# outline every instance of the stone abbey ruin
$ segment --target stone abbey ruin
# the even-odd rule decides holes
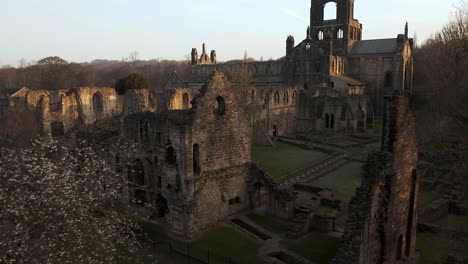
[[[336,264],[417,263],[416,236],[418,229],[417,207],[420,177],[418,169],[418,150],[416,144],[415,119],[411,105],[413,70],[413,39],[408,37],[408,24],[396,38],[362,40],[363,25],[354,18],[354,0],[312,0],[310,24],[302,41],[297,44],[293,36],[287,36],[285,56],[277,60],[254,62],[242,61],[218,62],[216,50],[208,53],[204,44],[200,55],[195,47],[191,53],[191,77],[184,80],[174,71],[163,91],[130,90],[121,96],[111,87],[86,87],[58,90],[33,90],[23,88],[13,94],[1,106],[0,116],[23,108],[34,112],[46,137],[86,139],[106,150],[102,154],[112,165],[116,175],[126,182],[122,198],[139,216],[162,224],[172,237],[192,241],[222,223],[237,223],[237,228],[248,232],[254,225],[241,217],[247,212],[274,217],[288,223],[287,238],[298,238],[311,231],[342,233],[339,249],[331,262]],[[277,177],[252,158],[252,146],[273,146],[277,141],[320,152],[325,157],[319,162]],[[314,185],[314,181],[352,162],[364,165],[362,181],[348,201],[331,188]],[[261,256],[277,263],[310,263],[290,251],[273,247],[263,251]],[[324,20],[324,5],[330,2],[337,4],[337,19]],[[370,135],[376,126],[376,120],[383,120],[381,134]],[[311,194],[306,202],[300,200],[301,193]],[[339,229],[338,220],[343,214],[347,216]],[[320,212],[324,207],[331,211]]]

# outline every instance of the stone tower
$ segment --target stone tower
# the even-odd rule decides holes
[[[384,129],[382,140],[382,151],[369,156],[361,186],[357,190],[349,205],[349,214],[346,227],[338,253],[332,264],[378,264],[417,263],[416,248],[417,216],[416,207],[419,187],[416,167],[418,155],[417,151],[414,114],[411,108],[409,95],[404,92],[396,91],[392,96],[387,96],[385,100]]]
[[[331,35],[333,36],[335,48],[337,55],[346,55],[348,52],[350,47],[357,41],[361,40],[362,36],[362,24],[353,18],[354,10],[354,0],[312,0],[311,8],[310,31],[313,39],[319,41],[325,39],[325,36]],[[328,20],[324,19],[325,11],[324,7],[328,4],[332,4],[336,3],[336,19]]]

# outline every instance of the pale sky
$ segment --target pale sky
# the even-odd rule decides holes
[[[0,66],[8,64],[16,66],[20,59],[37,60],[49,56],[59,56],[69,61],[82,62],[98,59],[120,59],[137,50],[139,58],[145,60],[157,58],[183,60],[195,46],[200,52],[202,43],[206,43],[208,50],[216,49],[219,61],[242,58],[245,50],[253,58],[275,59],[284,56],[287,35],[293,35],[298,43],[305,38],[306,30],[309,22],[310,0],[233,0],[229,1],[213,0],[23,0],[0,0]],[[355,16],[363,25],[363,39],[391,38],[404,31],[404,25],[407,20],[411,37],[416,31],[420,42],[442,27],[452,14],[459,0],[355,0]]]

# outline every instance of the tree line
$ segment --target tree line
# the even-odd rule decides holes
[[[25,87],[35,90],[45,89],[50,90],[67,89],[86,86],[95,87],[115,87],[118,80],[133,73],[137,73],[149,80],[150,87],[155,90],[161,90],[170,78],[170,74],[175,71],[183,78],[189,78],[191,66],[189,61],[160,60],[140,61],[134,55],[133,59],[118,61],[94,61],[90,63],[78,64],[80,63],[70,63],[58,57],[47,57],[35,63],[28,64],[22,60],[17,68],[9,66],[3,66],[0,70],[0,90],[12,89]]]

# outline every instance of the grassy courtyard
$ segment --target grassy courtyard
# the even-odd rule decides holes
[[[436,263],[443,260],[448,257],[450,253],[463,256],[468,256],[468,246],[463,244],[462,242],[458,242],[431,234],[425,233],[418,233],[417,238],[417,244],[416,246],[417,250],[421,252],[421,264],[427,264]]]
[[[309,164],[315,163],[325,159],[328,155],[324,153],[312,150],[305,149],[289,144],[276,142],[273,147],[252,147],[252,159],[267,169],[270,175],[275,178],[286,175],[288,173],[301,168]]]
[[[435,201],[442,197],[443,196],[436,191],[421,191],[419,192],[418,203],[418,208],[424,208],[428,206]]]
[[[310,183],[311,185],[319,187],[328,188],[334,190],[337,194],[339,198],[345,201],[349,201],[355,193],[356,188],[360,186],[363,174],[362,163],[356,162],[352,162]]]
[[[455,230],[460,231],[467,233],[468,233],[468,216],[449,215],[442,218],[435,222],[435,224],[447,229]]]
[[[332,258],[336,255],[339,245],[339,239],[334,237],[329,236],[325,234],[313,232],[303,238],[296,240],[282,241],[283,245],[298,254],[306,258],[315,263],[320,264],[327,264],[331,263]]]
[[[288,229],[288,228],[287,224],[281,222],[271,217],[258,215],[254,213],[252,213],[247,216],[251,221],[260,226],[271,232],[279,234],[286,233]]]
[[[259,264],[268,264],[257,256],[257,252],[260,246],[257,242],[243,234],[233,229],[225,227],[220,227],[205,234],[200,238],[189,244],[177,242],[173,243],[174,248],[183,254],[190,252],[190,255],[200,260],[207,262],[209,257],[214,258],[214,254],[225,257],[234,263]]]
[[[253,239],[231,228],[225,227],[221,227],[206,233],[198,239],[190,243],[182,242],[168,238],[162,226],[156,224],[145,222],[139,222],[142,233],[149,239],[156,242],[171,241],[172,247],[181,254],[187,255],[208,263],[209,258],[212,260],[217,257],[218,259],[225,258],[226,262],[231,261],[232,263],[261,264],[268,264],[257,256],[257,251],[261,245]],[[271,225],[277,228],[283,228],[276,223]],[[260,220],[269,223],[264,218]]]

